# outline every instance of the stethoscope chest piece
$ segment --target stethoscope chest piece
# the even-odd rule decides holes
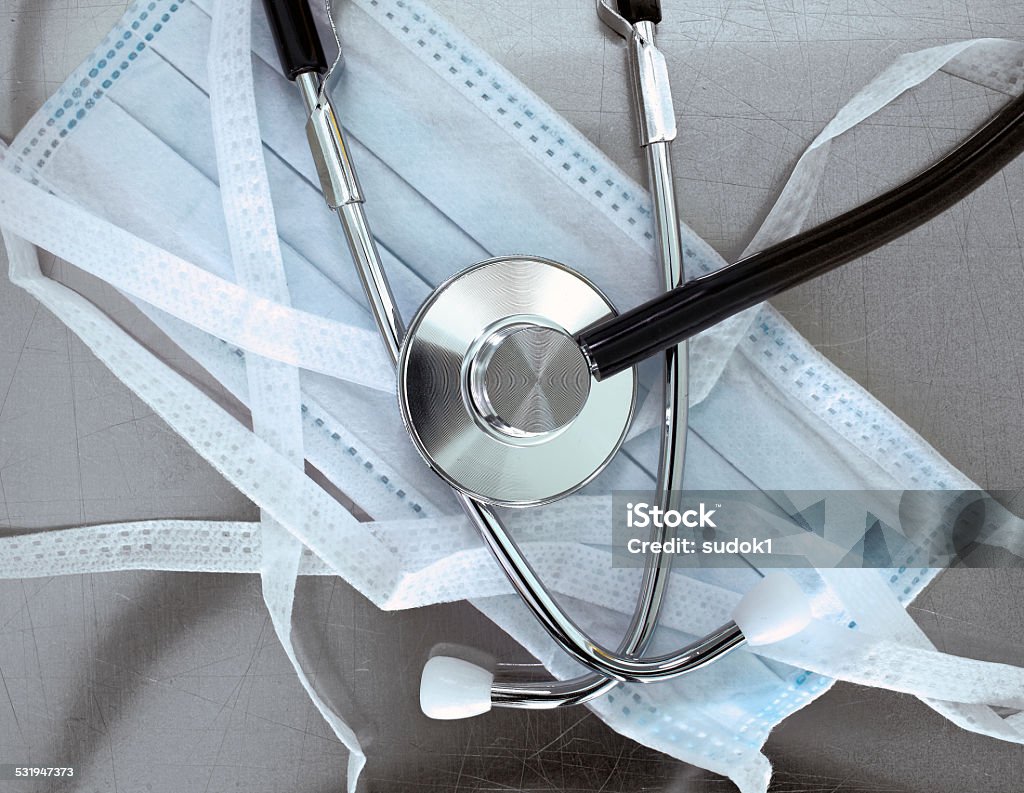
[[[606,466],[624,439],[635,404],[635,373],[632,368],[599,382],[591,374],[590,367],[573,335],[592,323],[616,313],[610,303],[588,279],[556,262],[531,257],[505,257],[479,263],[442,284],[419,310],[406,335],[399,363],[399,398],[402,415],[416,447],[431,467],[455,488],[481,501],[502,506],[531,506],[553,501],[588,483]]]

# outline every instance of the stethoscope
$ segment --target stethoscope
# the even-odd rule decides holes
[[[811,615],[798,586],[786,575],[767,576],[742,599],[730,622],[674,652],[651,657],[643,655],[655,630],[669,577],[671,554],[648,554],[636,607],[625,637],[616,650],[601,646],[576,625],[546,589],[493,508],[544,505],[578,490],[602,471],[623,443],[635,408],[636,363],[655,355],[663,356],[664,384],[658,483],[660,506],[671,509],[681,487],[687,422],[687,339],[732,315],[874,250],[941,213],[988,179],[1024,149],[1024,97],[1013,100],[955,150],[906,183],[834,219],[708,275],[685,282],[670,150],[677,129],[665,59],[654,42],[661,11],[659,0],[596,0],[599,17],[626,41],[641,144],[646,156],[665,293],[620,315],[592,282],[558,262],[527,256],[502,257],[475,264],[435,288],[406,329],[395,302],[363,209],[364,199],[338,117],[323,87],[327,64],[307,0],[263,0],[285,75],[299,86],[307,114],[307,134],[326,202],[337,213],[381,336],[397,372],[400,411],[415,447],[434,471],[446,481],[513,586],[555,642],[592,672],[568,681],[522,680],[518,667],[500,663],[492,670],[455,657],[435,656],[424,665],[420,693],[422,710],[433,718],[461,718],[499,707],[551,708],[587,702],[623,681],[646,682],[670,679],[707,665],[742,644],[778,641],[803,629]],[[666,539],[664,526],[651,539]]]

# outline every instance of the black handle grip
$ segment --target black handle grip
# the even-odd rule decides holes
[[[631,24],[644,21],[659,24],[662,20],[661,0],[617,0],[617,7],[620,15]]]
[[[618,316],[595,324],[577,334],[577,339],[589,357],[599,380],[609,377],[708,328],[741,311],[866,254],[920,226],[965,197],[1024,151],[1024,95],[1011,101],[961,145],[908,182],[848,212],[713,273],[687,283]]]
[[[276,46],[283,71],[290,80],[294,80],[300,74],[311,71],[321,74],[327,71],[327,63],[310,7],[307,0],[263,0],[263,4]]]

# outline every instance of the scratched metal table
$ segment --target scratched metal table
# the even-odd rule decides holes
[[[127,573],[0,583],[0,762],[75,766],[78,776],[63,789],[87,791],[336,791],[345,755],[304,694],[270,628],[255,576]],[[1024,270],[1017,218],[1024,210],[1024,164],[1017,162],[968,200],[904,240],[780,299],[777,304],[803,333],[976,481],[1016,499],[1023,476]],[[767,211],[796,157],[842,103],[897,54],[965,37],[1024,35],[1020,3],[981,0],[779,3],[668,0],[660,41],[670,58],[682,131],[675,153],[686,220],[728,258],[737,254]],[[460,724],[430,724],[415,707],[419,663],[435,641],[457,641],[508,652],[507,641],[470,607],[456,605],[382,614],[337,580],[306,579],[297,594],[301,645],[323,688],[344,679],[370,755],[363,782],[366,790],[732,790],[731,783],[622,739],[584,709],[539,714],[498,712]],[[62,325],[0,278],[0,532],[149,517],[256,518],[255,510],[108,373]],[[912,698],[842,684],[779,728],[767,744],[779,791],[1019,791],[1024,774],[1024,750],[959,730]],[[589,0],[435,0],[444,12],[632,173],[639,175],[620,44],[599,27]],[[867,124],[839,149],[818,202],[819,219],[844,209],[939,154],[992,111],[1000,98],[941,75]],[[0,133],[7,141],[117,19],[123,2],[0,0]],[[1024,626],[1019,570],[948,571],[912,609],[941,649],[1021,664]],[[111,293],[62,263],[46,260],[48,270],[135,321]],[[57,790],[46,782],[5,782],[0,792]],[[159,345],[156,334],[137,321],[132,330]]]

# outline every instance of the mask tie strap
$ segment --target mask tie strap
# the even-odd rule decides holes
[[[210,464],[257,505],[269,512],[334,570],[339,571],[362,594],[376,603],[384,599],[398,581],[393,554],[371,529],[362,524],[313,481],[191,383],[134,340],[93,304],[68,288],[42,275],[32,244],[0,227],[9,256],[11,281],[34,296],[86,344],[100,361]]]
[[[256,112],[251,53],[251,5],[250,0],[227,0],[214,5],[208,63],[212,123],[222,201],[238,284],[263,297],[286,307],[290,302],[268,182]],[[264,599],[280,642],[310,700],[349,751],[348,790],[353,793],[366,758],[355,732],[315,689],[298,658],[292,639],[292,622],[295,586],[304,545],[270,515],[261,511],[262,562],[260,571]],[[304,468],[299,372],[294,366],[251,354],[246,361],[253,429],[300,471]]]
[[[854,629],[818,620],[796,638],[757,649],[761,655],[834,678],[912,694],[963,729],[1015,743],[1024,743],[1023,721],[1018,716],[1004,719],[991,709],[992,704],[1024,710],[1024,668],[939,653],[875,570],[835,569],[818,572],[844,603],[856,603],[858,620]]]
[[[141,300],[238,347],[298,367],[390,392],[394,389],[394,375],[373,333],[269,300],[186,261],[48,192],[5,169],[0,167],[0,226],[107,282],[127,295]]]

